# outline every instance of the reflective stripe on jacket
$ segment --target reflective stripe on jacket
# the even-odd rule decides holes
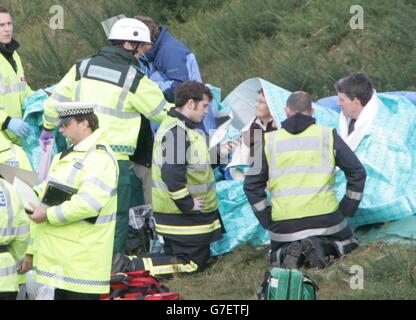
[[[27,84],[20,58],[16,50],[13,55],[13,59],[15,60],[17,68],[17,73],[12,66],[2,54],[0,54],[0,125],[2,125],[8,116],[15,118],[22,118],[23,114],[22,108],[24,99],[32,93],[31,89]],[[4,134],[8,139],[15,143],[19,143],[20,139],[12,132],[5,129]]]
[[[265,152],[269,167],[269,186],[272,202],[272,221],[278,221],[323,215],[334,212],[338,207],[338,202],[333,191],[335,179],[335,161],[333,151],[333,134],[330,128],[312,125],[301,133],[295,135],[288,133],[285,129],[265,134]]]
[[[156,227],[157,232],[164,235],[185,236],[195,237],[194,241],[209,242],[211,238],[220,236],[222,232],[218,233],[222,227],[221,223],[218,217],[218,205],[216,197],[215,179],[210,165],[209,154],[205,138],[194,130],[189,128],[179,119],[169,115],[162,123],[156,135],[153,155],[152,178],[153,182],[152,193],[152,202],[157,222]],[[167,151],[167,156],[164,157],[164,152],[163,148],[175,148],[182,149],[169,140],[169,134],[171,129],[177,127],[184,130],[190,142],[189,148],[186,152],[186,158],[183,159],[186,166],[186,185],[183,189],[172,192],[162,179],[161,170],[164,161],[175,161],[168,156],[174,153],[172,149]],[[176,206],[175,201],[190,196],[193,198],[202,198],[205,202],[205,206],[201,211],[183,212]],[[179,143],[186,141],[179,139]],[[167,140],[162,143],[163,138]]]
[[[138,70],[137,62],[130,53],[123,49],[114,47],[115,48],[103,48],[98,55],[83,60],[74,65],[69,72],[59,83],[54,94],[45,102],[44,127],[53,128],[58,123],[58,115],[55,106],[60,102],[76,101],[93,103],[97,105],[96,113],[99,119],[100,127],[106,131],[105,143],[109,145],[115,153],[118,160],[128,160],[128,156],[134,154],[141,123],[141,113],[150,120],[160,122],[172,105],[168,103],[157,85],[151,81]]]
[[[9,140],[4,137],[2,133],[0,133],[0,163],[26,170],[32,171],[32,167],[28,158],[26,154],[20,146],[14,144]]]
[[[2,179],[0,179],[0,246],[8,246],[8,252],[0,253],[0,292],[18,292],[19,277],[17,273],[18,265],[22,260],[26,251],[29,234],[29,230],[28,219],[23,207],[20,197],[11,185]]]
[[[77,190],[70,200],[47,209],[47,221],[37,226],[34,250],[34,267],[36,280],[41,283],[76,292],[87,293],[107,293],[109,289],[117,204],[117,198],[116,194],[118,170],[117,162],[110,148],[102,143],[103,132],[99,129],[92,134],[63,156],[59,154],[54,158],[46,181],[36,188],[42,200],[48,181],[59,183]]]
[[[176,206],[173,200],[184,198],[190,194],[193,198],[202,197],[205,201],[205,206],[202,212],[214,212],[218,207],[216,197],[215,178],[211,167],[209,154],[205,139],[196,131],[186,127],[183,122],[174,117],[168,116],[162,123],[155,138],[153,157],[152,176],[153,183],[152,192],[154,211],[163,213],[178,214],[183,213]],[[168,188],[162,179],[161,174],[161,169],[164,161],[173,161],[173,159],[169,159],[169,155],[166,157],[163,156],[163,148],[176,148],[169,141],[169,131],[177,126],[185,130],[190,142],[190,148],[186,153],[184,160],[187,166],[187,174],[186,172],[187,183],[184,189],[173,192],[169,192]],[[166,142],[162,143],[162,139],[166,136]],[[168,154],[173,154],[173,152],[168,152]]]

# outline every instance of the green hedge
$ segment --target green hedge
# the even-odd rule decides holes
[[[373,81],[378,90],[415,90],[416,76],[415,44],[416,24],[415,14],[416,4],[409,0],[369,0],[365,1],[345,0],[178,0],[174,1],[150,0],[91,0],[81,1],[47,0],[38,1],[12,0],[3,2],[13,8],[17,38],[22,44],[21,52],[27,71],[29,81],[33,88],[43,87],[59,80],[76,60],[96,52],[106,43],[100,22],[107,18],[121,13],[131,16],[138,14],[149,15],[161,23],[168,22],[171,31],[193,49],[197,56],[204,80],[222,88],[226,94],[247,78],[260,76],[290,90],[307,90],[316,98],[333,94],[334,81],[347,74],[358,71],[365,72]],[[49,30],[49,6],[60,3],[65,9],[65,30]],[[349,25],[351,17],[350,7],[357,4],[364,8],[364,30],[352,30]]]

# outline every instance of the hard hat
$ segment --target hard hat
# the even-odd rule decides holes
[[[103,28],[106,36],[108,38],[112,27],[115,23],[116,22],[119,20],[126,18],[126,16],[122,14],[115,16],[110,18],[106,20],[101,22]]]
[[[142,22],[136,19],[129,18],[125,18],[119,20],[112,26],[108,40],[120,40],[136,42],[140,42],[151,43],[150,31],[148,27]]]

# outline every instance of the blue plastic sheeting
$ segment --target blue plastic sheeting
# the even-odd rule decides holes
[[[341,110],[339,105],[338,104],[339,99],[338,96],[332,96],[330,97],[322,98],[316,102],[318,105],[329,108],[333,110],[338,113],[340,113]]]
[[[29,124],[32,130],[32,134],[21,142],[24,150],[28,156],[29,159],[35,172],[38,172],[39,163],[40,159],[40,151],[39,138],[42,130],[43,102],[47,99],[48,95],[44,90],[40,89],[29,96],[25,99],[24,104],[24,110],[25,110],[23,118],[25,122]],[[56,146],[54,151],[56,154]]]
[[[354,217],[349,220],[352,227],[356,227],[364,225],[397,220],[416,214],[416,108],[408,99],[402,96],[395,96],[378,94],[380,109],[372,127],[359,144],[355,152],[365,167],[367,174],[367,178],[363,197],[359,208]],[[346,183],[343,173],[339,172],[337,176],[337,196],[340,200],[345,193]]]
[[[358,228],[355,233],[361,244],[366,244],[374,242],[382,241],[388,243],[393,243],[398,242],[402,244],[414,245],[416,238],[416,215],[412,215],[403,219],[391,222]]]
[[[238,139],[242,131],[247,130],[247,126],[255,117],[255,104],[259,89],[263,91],[269,108],[278,128],[280,128],[282,123],[287,117],[284,111],[288,97],[291,95],[291,92],[267,81],[261,78],[253,78],[247,80],[242,83],[227,96],[222,103],[226,107],[232,110],[233,119],[231,123],[225,138],[229,140]],[[335,128],[338,122],[338,113],[326,107],[315,104],[313,104],[315,111],[314,115],[318,124]],[[241,176],[240,172],[246,172],[248,163],[243,163],[244,159],[234,157],[225,172],[226,179],[237,179]]]
[[[227,232],[224,234],[222,239],[211,244],[211,254],[214,256],[224,254],[241,245],[247,243],[257,246],[261,245],[270,240],[268,233],[258,222],[247,200],[247,198],[243,190],[243,182],[231,181],[221,181],[217,183],[217,194],[219,205],[219,210]]]
[[[22,145],[24,150],[28,156],[29,159],[35,172],[38,172],[40,157],[40,151],[39,139],[42,129],[43,105],[44,101],[48,98],[47,92],[41,89],[28,96],[24,101],[24,114],[23,118],[25,122],[29,124],[32,130],[32,134],[28,137],[26,139],[22,139]],[[64,149],[65,142],[62,135],[58,134],[56,140],[60,146],[61,145]],[[58,148],[56,143],[54,143],[52,157],[58,152]],[[49,87],[47,90],[51,90]]]
[[[287,99],[288,99],[292,92],[277,86],[265,80],[261,79],[262,87],[265,93],[266,99],[271,110],[273,116],[277,122],[278,128],[280,128],[280,123],[287,119],[284,109],[286,106]],[[338,121],[338,113],[330,108],[313,103],[313,107],[315,110],[314,117],[319,125],[326,126],[334,128],[337,127]]]
[[[357,148],[356,153],[366,169],[368,175],[363,199],[355,216],[349,220],[352,227],[356,227],[389,221],[382,234],[376,227],[367,232],[359,231],[359,237],[363,240],[368,232],[368,239],[380,239],[384,233],[384,239],[394,239],[406,241],[414,236],[416,228],[416,163],[416,107],[405,97],[416,99],[416,93],[408,92],[398,92],[393,95],[379,94],[380,111],[372,127]],[[220,211],[227,233],[223,240],[217,242],[212,245],[212,251],[214,255],[225,253],[244,243],[267,241],[268,237],[264,229],[260,226],[251,209],[242,188],[243,182],[226,181],[217,183],[217,194],[220,201]],[[232,108],[234,119],[230,128],[235,136],[236,126],[240,129],[244,127],[244,123],[254,117],[254,103],[257,91],[263,88],[274,118],[280,122],[286,119],[283,109],[290,92],[261,79],[257,78],[248,80],[235,89],[222,103],[227,107]],[[337,128],[339,120],[337,97],[329,97],[320,105],[314,104],[315,112],[314,116],[319,124]],[[338,201],[345,195],[346,181],[343,172],[339,171],[337,176],[336,189]],[[238,115],[240,107],[243,115]],[[230,177],[226,170],[226,177]],[[402,227],[407,223],[406,228]]]

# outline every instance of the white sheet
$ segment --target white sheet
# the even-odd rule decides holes
[[[373,123],[377,116],[379,109],[379,105],[378,100],[377,93],[375,90],[373,96],[364,108],[359,117],[355,123],[355,130],[348,136],[348,127],[351,119],[346,117],[342,111],[340,114],[339,125],[340,131],[339,133],[341,137],[353,151],[355,151],[364,137],[369,133]]]

